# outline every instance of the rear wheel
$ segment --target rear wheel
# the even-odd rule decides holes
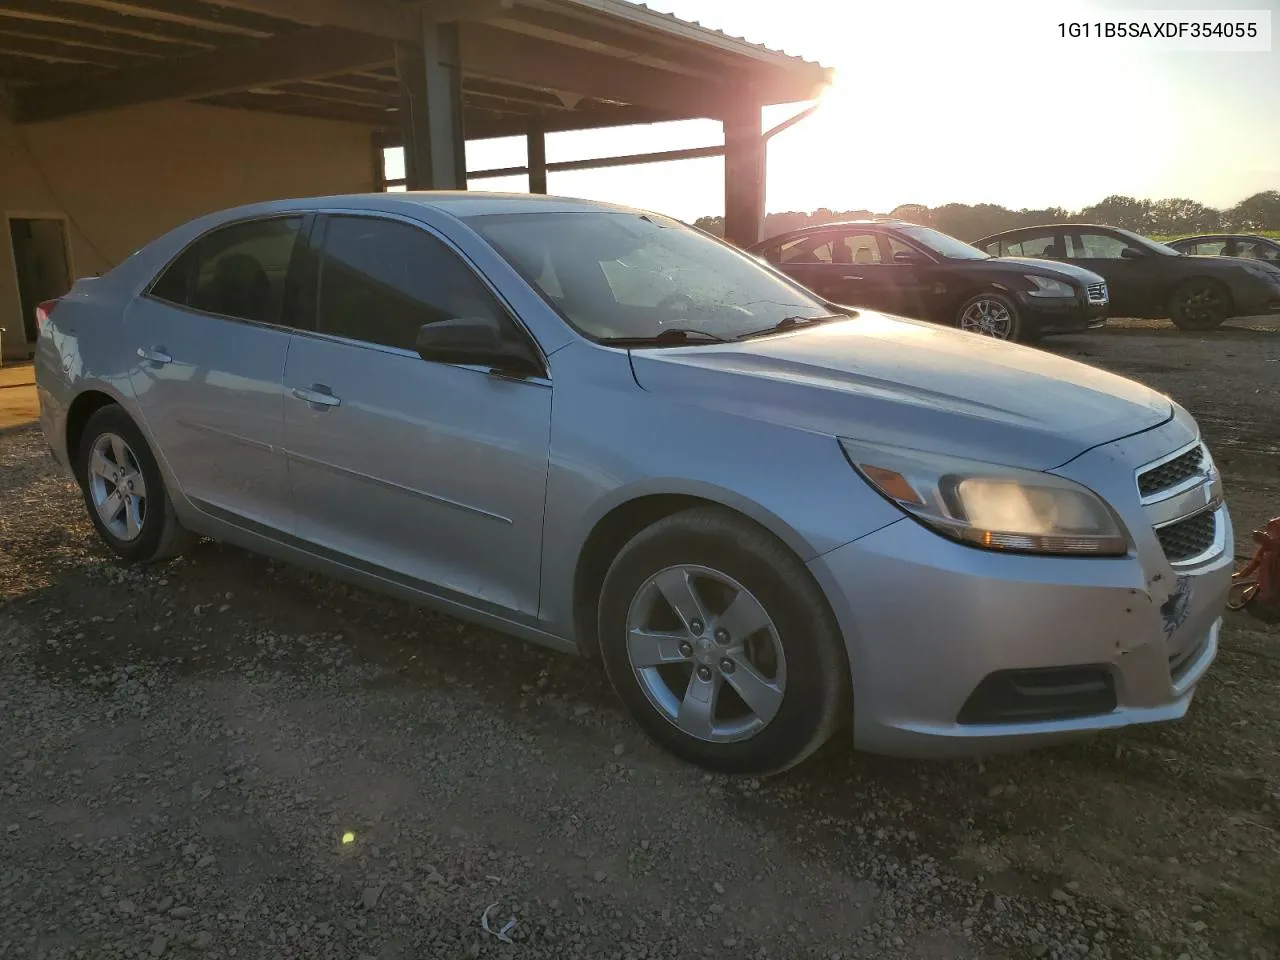
[[[126,561],[143,563],[158,561],[178,555],[194,543],[195,537],[183,528],[175,515],[160,470],[140,430],[122,408],[112,403],[92,414],[82,434],[76,470],[90,518],[102,539],[113,552]]]
[[[800,762],[828,739],[842,717],[848,717],[850,679],[842,642],[823,595],[798,559],[771,535],[721,508],[692,508],[664,519],[640,533],[622,549],[605,578],[599,613],[602,656],[609,679],[629,711],[654,740],[681,758],[721,772],[762,774],[780,771]]]
[[[1176,326],[1185,330],[1202,331],[1216,329],[1229,317],[1231,308],[1230,295],[1226,287],[1217,280],[1202,278],[1186,281],[1175,290],[1170,301],[1170,316]]]
[[[1014,341],[1025,339],[1020,316],[1016,305],[1006,296],[992,292],[985,292],[972,297],[962,304],[957,314],[956,324],[961,330],[1001,340]]]

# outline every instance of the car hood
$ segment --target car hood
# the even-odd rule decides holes
[[[1063,276],[1071,278],[1084,285],[1088,285],[1103,282],[1103,277],[1093,272],[1072,264],[1040,259],[1023,257],[994,257],[988,260],[979,262],[1007,268],[1012,267],[1033,274],[1052,277]]]
[[[1042,470],[1055,468],[1094,446],[1155,427],[1173,416],[1171,400],[1140,384],[1046,352],[923,323],[863,312],[851,319],[736,343],[635,350],[630,353],[638,385],[672,402],[715,408],[733,415],[784,424],[821,433]]]

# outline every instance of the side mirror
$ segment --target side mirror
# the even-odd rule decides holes
[[[1140,259],[1146,257],[1146,252],[1138,248],[1132,247],[1125,247],[1121,252],[1121,258],[1126,259]]]
[[[893,262],[901,264],[918,264],[924,261],[915,251],[899,251],[893,254]]]
[[[518,375],[534,375],[542,372],[541,366],[527,346],[521,341],[504,338],[492,322],[479,319],[454,318],[425,324],[418,331],[415,348],[424,361],[458,365],[486,366],[496,371]]]

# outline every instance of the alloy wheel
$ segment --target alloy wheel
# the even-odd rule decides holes
[[[136,456],[125,440],[115,433],[105,432],[97,437],[91,449],[87,470],[87,479],[91,499],[100,520],[112,536],[122,541],[134,541],[141,533],[146,520],[147,491],[141,468]]]
[[[960,319],[960,326],[962,330],[1003,340],[1011,339],[1014,323],[1011,311],[1005,304],[995,298],[979,298],[968,304],[962,313]]]
[[[629,607],[627,621],[627,657],[642,690],[658,712],[681,731],[700,740],[720,743],[749,739],[770,724],[782,703],[786,684],[786,661],[778,631],[761,602],[745,586],[723,573],[704,566],[676,565],[659,571],[640,586]]]

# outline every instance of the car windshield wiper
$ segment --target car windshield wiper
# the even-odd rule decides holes
[[[851,314],[833,314],[813,317],[805,316],[790,316],[783,319],[773,326],[744,334],[738,337],[739,340],[752,338],[785,331],[805,326],[850,318]]]
[[[604,344],[619,346],[636,346],[691,343],[696,342],[719,343],[729,342],[727,338],[699,329],[676,327],[667,327],[656,335],[640,337],[608,337],[601,340]]]

